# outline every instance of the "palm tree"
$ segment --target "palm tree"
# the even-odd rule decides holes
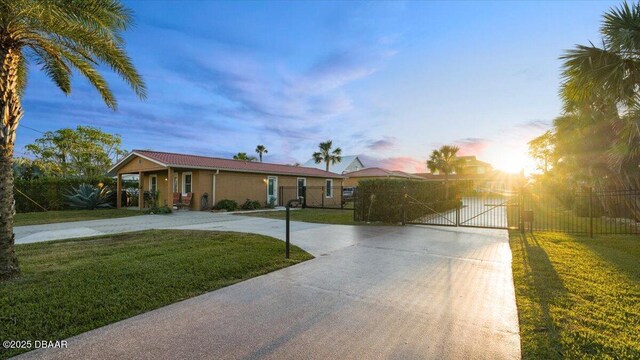
[[[632,183],[629,178],[636,178],[636,187],[640,181],[640,175],[637,164],[640,160],[640,3],[632,3],[624,2],[619,6],[611,9],[604,14],[600,32],[602,36],[601,46],[597,46],[592,43],[588,46],[578,45],[573,49],[566,52],[561,58],[564,62],[563,69],[563,81],[561,92],[564,102],[565,114],[583,114],[589,116],[593,113],[603,113],[609,109],[615,109],[603,121],[609,123],[609,133],[614,135],[608,150],[609,167],[613,174],[624,179],[627,187]],[[603,126],[592,121],[594,126]]]
[[[268,153],[268,149],[263,145],[257,145],[255,152],[259,154],[259,159],[261,163],[263,159],[263,154],[264,154]]]
[[[0,0],[0,114],[2,121],[0,125],[0,280],[18,275],[19,269],[14,249],[13,218],[14,214],[13,181],[11,168],[17,127],[23,115],[21,99],[25,89],[27,76],[27,59],[40,66],[41,70],[67,95],[71,92],[71,76],[74,70],[83,75],[97,90],[108,107],[116,110],[117,102],[105,79],[98,70],[99,65],[107,65],[124,80],[141,99],[146,97],[145,85],[125,51],[125,43],[121,33],[132,23],[132,12],[116,0],[88,0],[78,1],[56,0]]]
[[[247,153],[241,152],[240,152],[233,156],[233,159],[238,160],[253,162],[257,159],[253,156],[248,156]]]
[[[433,151],[430,158],[427,162],[427,166],[432,173],[438,172],[444,174],[445,194],[445,199],[449,199],[448,192],[448,181],[449,175],[455,172],[459,173],[462,171],[463,165],[461,161],[457,158],[457,153],[460,149],[455,146],[446,145],[438,149]]]
[[[341,162],[341,154],[342,150],[339,147],[332,150],[332,140],[327,141],[319,144],[320,152],[315,152],[312,156],[316,164],[324,162],[326,165],[326,170],[328,173],[331,164],[335,164]]]

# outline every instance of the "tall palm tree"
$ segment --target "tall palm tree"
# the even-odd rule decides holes
[[[14,212],[13,181],[11,168],[17,127],[23,115],[21,99],[25,89],[28,69],[27,60],[36,65],[66,94],[71,93],[71,76],[74,70],[81,74],[97,89],[107,106],[115,110],[117,106],[116,99],[98,69],[99,65],[107,65],[125,81],[141,99],[146,96],[145,84],[125,52],[125,43],[121,33],[132,23],[132,12],[116,0],[87,0],[79,1],[57,0],[0,0],[0,115],[1,119],[0,130],[0,279],[8,278],[20,273],[14,250],[13,220]]]
[[[319,146],[320,152],[315,152],[312,156],[316,164],[319,164],[323,162],[326,164],[326,171],[329,171],[330,167],[330,164],[335,164],[340,162],[342,158],[341,157],[342,150],[338,147],[332,150],[332,141],[328,139],[328,141],[320,143]]]
[[[257,145],[255,152],[258,153],[259,157],[259,161],[262,162],[263,158],[263,154],[264,154],[268,153],[268,149],[263,145]]]
[[[233,156],[234,161],[235,160],[239,160],[252,162],[256,160],[257,159],[253,156],[248,156],[247,153],[241,152],[240,152]]]
[[[564,102],[565,113],[572,114],[582,113],[588,116],[592,113],[601,113],[611,107],[616,110],[602,121],[609,122],[609,132],[615,135],[608,152],[609,164],[611,171],[622,178],[635,177],[637,183],[640,178],[640,173],[637,164],[640,160],[640,3],[632,3],[624,2],[619,6],[611,9],[604,14],[600,30],[602,37],[601,45],[597,46],[592,43],[588,46],[580,45],[566,52],[561,58],[564,62],[563,69],[563,81],[561,92]]]
[[[445,194],[445,198],[448,199],[448,183],[449,175],[455,172],[460,173],[463,168],[463,163],[457,158],[458,147],[449,145],[445,145],[438,149],[434,150],[427,161],[427,166],[432,173],[438,172],[444,174]]]

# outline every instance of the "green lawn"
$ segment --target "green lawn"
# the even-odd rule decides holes
[[[45,224],[89,220],[116,218],[140,215],[144,214],[140,210],[118,209],[97,209],[95,210],[73,210],[51,211],[43,212],[17,213],[14,218],[14,226]]]
[[[290,213],[290,217],[292,221],[296,221],[316,223],[352,225],[357,225],[364,224],[361,222],[355,222],[353,219],[353,210],[323,209],[315,209],[305,208],[307,209],[291,210]],[[242,214],[238,214],[245,216],[253,216],[267,218],[285,220],[285,211],[267,211],[265,212],[257,212]]]
[[[22,277],[0,284],[0,340],[59,340],[191,297],[310,259],[311,255],[293,245],[290,260],[284,258],[285,245],[282,241],[262,235],[206,231],[154,230],[140,232],[74,240],[18,245],[16,249],[22,270]],[[0,351],[0,359],[15,355],[20,351]]]
[[[593,359],[640,359],[640,239],[637,235],[597,236],[592,239],[588,237],[561,233],[537,233],[523,236],[516,230],[509,234],[513,256],[513,271],[520,324],[522,354],[524,359],[558,359],[562,358]]]

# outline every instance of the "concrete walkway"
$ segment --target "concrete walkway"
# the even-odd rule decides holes
[[[69,359],[80,358],[102,359],[125,358],[161,359],[170,358],[209,359],[217,358],[246,359],[348,358],[387,359],[433,358],[516,359],[520,357],[520,341],[511,266],[511,255],[506,231],[417,226],[395,227],[349,226],[300,223],[292,223],[292,242],[315,255],[316,259],[143,314],[69,339],[69,349],[37,351],[25,354],[23,358]],[[214,214],[206,223],[192,218],[188,224],[165,223],[166,227],[254,232],[283,238],[284,222],[276,220]],[[88,226],[81,223],[79,227],[109,231],[103,224]]]

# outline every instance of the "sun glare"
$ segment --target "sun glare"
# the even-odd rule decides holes
[[[524,170],[525,176],[535,172],[535,164],[532,158],[528,154],[528,146],[510,146],[506,145],[490,149],[486,153],[486,159],[483,159],[491,164],[495,169],[514,174],[519,173]]]

